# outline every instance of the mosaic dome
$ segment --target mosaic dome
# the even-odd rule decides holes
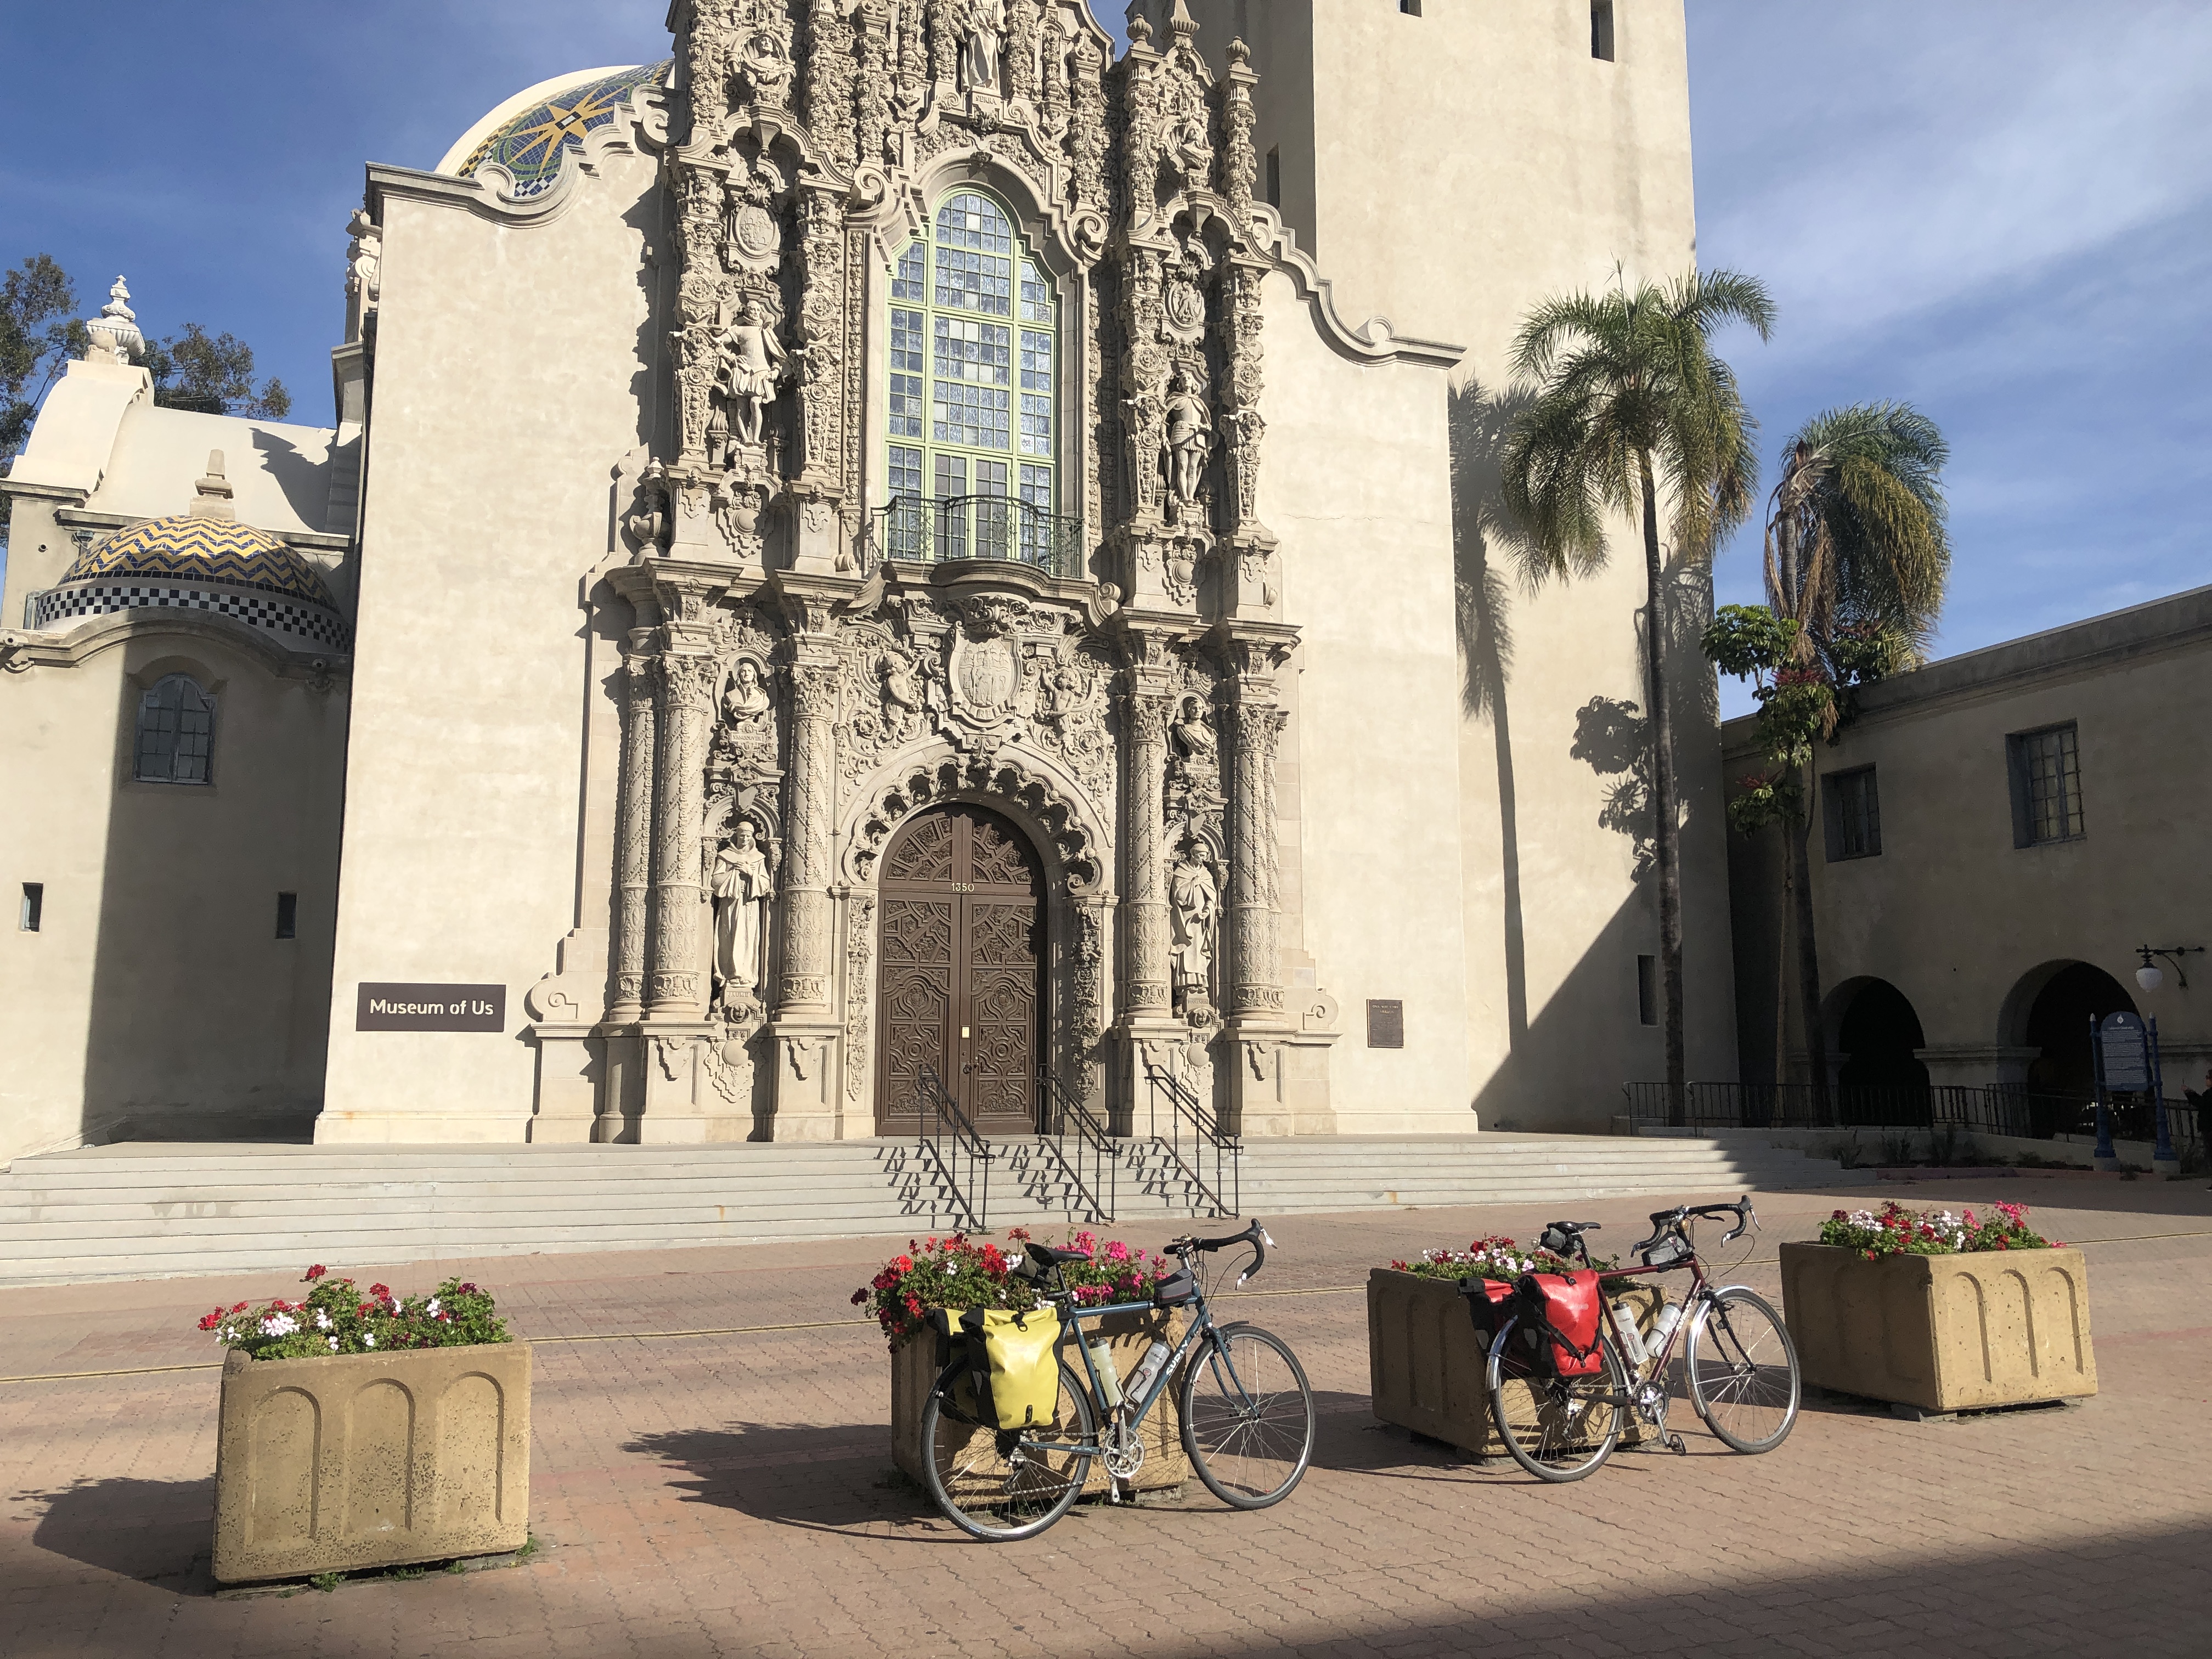
[[[568,82],[544,83],[520,96],[529,100],[517,109],[506,106],[486,118],[495,125],[477,135],[463,156],[440,169],[468,179],[486,162],[496,162],[514,179],[514,196],[530,197],[549,187],[557,177],[564,149],[580,148],[586,134],[612,121],[618,109],[638,86],[665,82],[674,60],[623,69],[596,70]]]
[[[136,577],[215,582],[267,592],[334,611],[334,602],[318,568],[270,533],[237,522],[191,514],[154,519],[112,533],[77,556],[61,579],[61,586]]]

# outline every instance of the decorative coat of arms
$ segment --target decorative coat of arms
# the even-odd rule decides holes
[[[984,740],[987,747],[1016,733],[1033,699],[1034,671],[1028,663],[1018,629],[1029,617],[1025,602],[1000,595],[974,599],[962,606],[960,623],[951,633],[946,672],[951,716],[955,740]]]

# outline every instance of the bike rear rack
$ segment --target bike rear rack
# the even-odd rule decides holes
[[[969,1231],[982,1232],[988,1226],[988,1185],[992,1150],[946,1089],[933,1067],[924,1062],[918,1064],[916,1075],[920,1121],[917,1149],[930,1162]],[[963,1162],[968,1179],[961,1178]]]

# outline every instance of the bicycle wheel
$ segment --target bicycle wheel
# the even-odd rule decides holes
[[[1626,1421],[1626,1373],[1610,1339],[1601,1341],[1601,1370],[1584,1376],[1559,1376],[1539,1366],[1513,1344],[1521,1320],[1516,1316],[1505,1322],[1492,1350],[1486,1375],[1494,1429],[1516,1462],[1542,1481],[1564,1482],[1583,1478],[1600,1467],[1613,1450]]]
[[[1310,1386],[1295,1354],[1279,1338],[1246,1323],[1217,1327],[1187,1360],[1178,1396],[1182,1443],[1194,1469],[1209,1491],[1232,1507],[1255,1510],[1276,1504],[1295,1487],[1310,1463],[1317,1421]]]
[[[1053,1421],[1031,1431],[1001,1431],[947,1410],[943,1391],[934,1392],[924,1407],[920,1430],[921,1462],[929,1493],[949,1519],[975,1537],[993,1541],[1015,1540],[1039,1534],[1066,1513],[1082,1493],[1095,1448],[1095,1419],[1088,1395],[1064,1360],[1059,1364],[1060,1391]],[[1065,1446],[1080,1444],[1085,1450],[1040,1450],[1038,1442]]]
[[[1685,1367],[1692,1402],[1717,1437],[1738,1453],[1756,1454],[1771,1450],[1790,1434],[1800,1407],[1799,1362],[1785,1324],[1765,1300],[1745,1288],[1731,1287],[1717,1292],[1693,1318],[1685,1353]]]

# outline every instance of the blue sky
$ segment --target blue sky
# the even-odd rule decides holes
[[[1807,415],[1839,402],[1901,397],[1936,416],[1949,437],[1956,570],[1937,651],[1945,655],[2212,580],[2201,507],[2212,483],[2212,155],[2197,119],[2212,82],[2212,8],[2191,3],[1858,0],[1848,6],[1689,0],[1700,258],[1763,276],[1782,308],[1774,343],[1730,343],[1771,453]],[[128,274],[143,326],[165,335],[189,319],[241,335],[295,395],[295,419],[329,420],[329,351],[341,324],[344,229],[368,159],[427,167],[488,107],[547,76],[666,55],[662,0],[386,0],[364,7],[237,0],[47,7],[15,0],[6,21],[12,83],[21,91],[0,186],[0,260],[52,252],[94,309],[118,270]],[[1722,602],[1758,599],[1757,538],[1741,537],[1717,568]],[[1731,683],[1723,706],[1748,706]]]

